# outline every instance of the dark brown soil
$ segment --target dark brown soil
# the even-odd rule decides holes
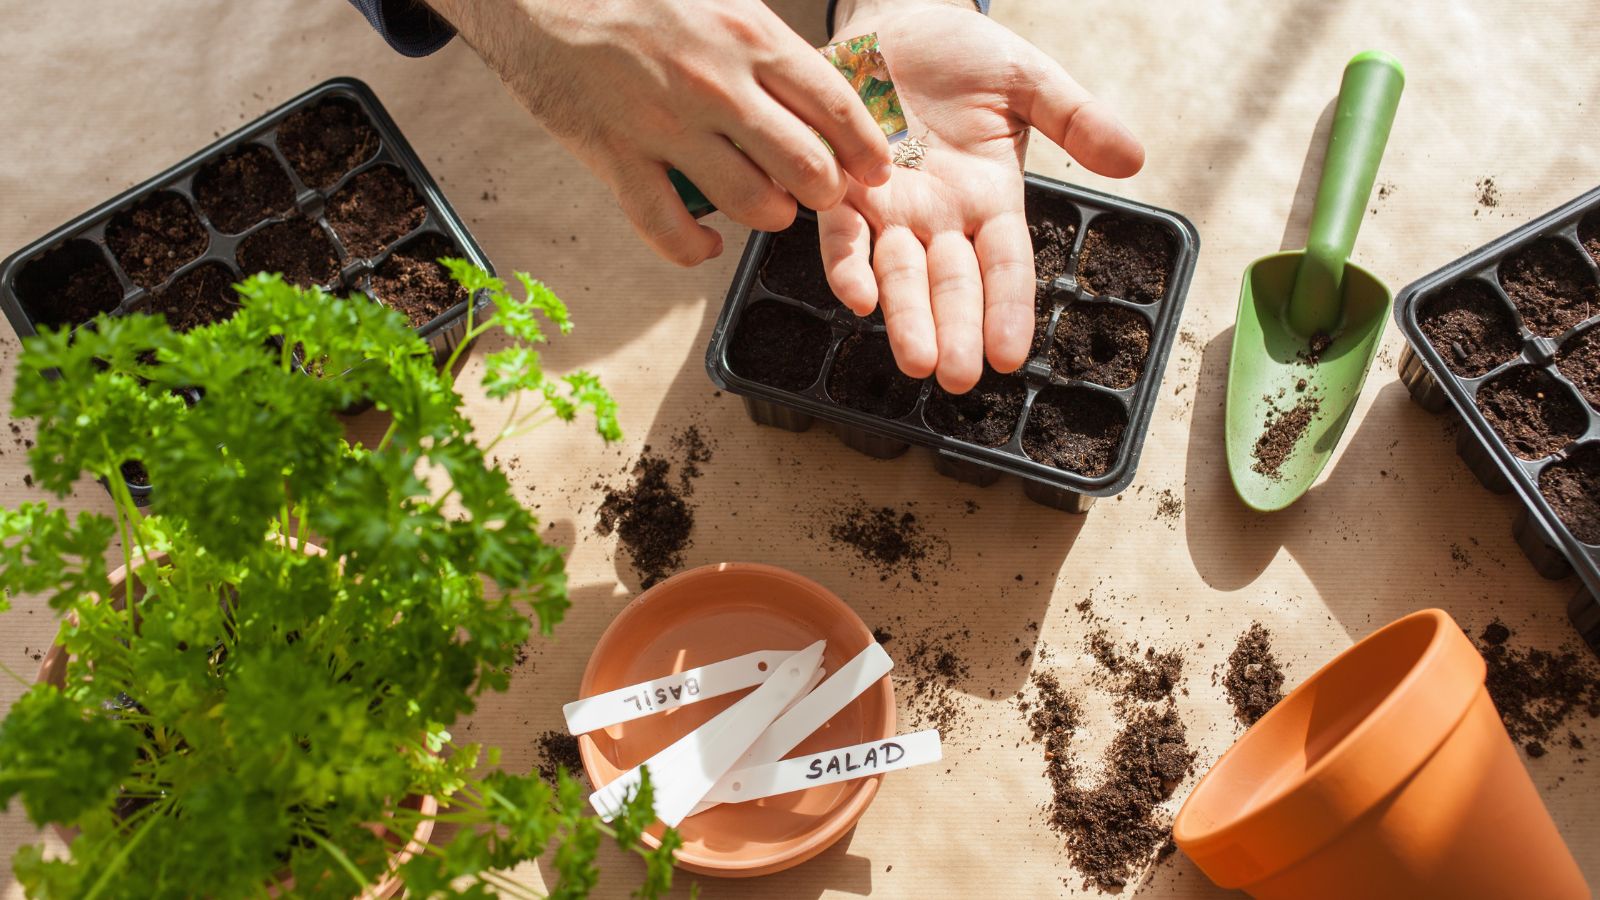
[[[832,337],[831,330],[826,322],[799,309],[773,301],[755,303],[746,309],[728,346],[728,365],[733,372],[750,380],[788,391],[801,391],[811,386],[820,374]]]
[[[1577,251],[1564,241],[1546,237],[1533,243],[1502,260],[1499,273],[1500,283],[1519,311],[1527,328],[1536,334],[1555,337],[1600,311],[1600,291],[1588,267]]]
[[[47,252],[21,269],[14,284],[17,296],[32,320],[41,324],[57,326],[82,324],[100,313],[112,312],[122,301],[122,288],[111,266],[96,246],[86,240],[71,241]]]
[[[1600,669],[1586,649],[1565,647],[1555,651],[1535,648],[1517,649],[1508,644],[1514,632],[1496,619],[1484,629],[1477,643],[1487,665],[1486,686],[1510,736],[1532,757],[1542,757],[1555,734],[1576,717],[1600,718]],[[1577,735],[1569,733],[1569,743]]]
[[[1292,454],[1314,418],[1320,413],[1320,398],[1308,394],[1300,397],[1292,408],[1285,412],[1274,409],[1269,411],[1263,432],[1252,449],[1253,470],[1273,480],[1281,479],[1281,468]]]
[[[1138,313],[1123,307],[1096,303],[1075,303],[1065,309],[1052,341],[1048,357],[1054,375],[1087,381],[1118,389],[1130,387],[1138,380],[1149,352],[1151,332],[1148,320]]]
[[[912,410],[921,391],[921,382],[905,375],[897,368],[887,336],[879,333],[865,332],[851,335],[840,345],[827,381],[827,391],[834,400],[842,405],[888,419],[900,418]]]
[[[1465,377],[1481,376],[1521,352],[1521,339],[1512,313],[1494,290],[1477,279],[1468,279],[1451,284],[1428,299],[1419,310],[1418,324],[1452,372]]]
[[[895,672],[897,679],[909,682],[907,720],[912,729],[937,728],[947,740],[970,730],[971,717],[962,702],[958,685],[970,676],[969,666],[953,647],[960,647],[968,642],[970,634],[960,631],[919,638],[910,652],[897,664]]]
[[[164,290],[154,293],[137,311],[164,315],[169,326],[178,332],[186,332],[199,326],[228,319],[238,308],[238,297],[233,288],[234,278],[231,271],[221,263],[206,263],[181,275]]]
[[[106,227],[106,244],[131,281],[143,287],[152,288],[166,280],[172,273],[204,252],[208,243],[207,233],[187,201],[179,195],[171,192],[159,192],[114,215]]]
[[[354,103],[344,99],[332,98],[285,118],[277,130],[278,147],[308,187],[327,190],[344,174],[372,157],[379,147],[378,135],[366,117]]]
[[[1253,725],[1283,698],[1284,673],[1273,653],[1270,633],[1260,622],[1254,622],[1239,638],[1236,646],[1229,656],[1223,683],[1237,719],[1246,726]]]
[[[1049,323],[1054,310],[1054,303],[1050,296],[1051,289],[1047,286],[1036,289],[1035,302],[1035,324],[1029,354],[1030,359],[1039,356],[1045,349],[1047,343]]]
[[[935,385],[925,407],[924,414],[927,425],[935,431],[970,443],[988,447],[1000,446],[1008,442],[1020,417],[1027,386],[1019,377],[998,374],[986,366],[976,386],[965,394],[953,395]]]
[[[557,783],[557,772],[563,768],[574,779],[583,781],[587,778],[580,753],[577,737],[563,731],[551,730],[543,733],[537,738],[538,756],[536,767],[541,777],[553,786]]]
[[[913,512],[885,507],[870,507],[860,501],[837,512],[829,528],[829,535],[836,544],[849,548],[879,573],[881,580],[888,580],[891,576],[904,575],[919,583],[923,578],[923,568],[940,550],[943,542],[927,533]],[[943,545],[944,555],[948,556],[948,545]]]
[[[648,588],[683,567],[685,550],[690,546],[694,522],[694,511],[688,499],[693,494],[693,482],[701,473],[699,465],[711,459],[711,451],[694,425],[673,437],[672,447],[680,457],[680,471],[677,481],[671,479],[673,462],[645,446],[631,470],[631,480],[625,487],[608,489],[598,513],[597,532],[605,537],[615,532],[641,578],[641,586]]]
[[[1071,207],[1042,209],[1040,205],[1049,205],[1043,200],[1028,205],[1027,217],[1034,255],[1036,278],[1049,282],[1066,273],[1074,242],[1078,223],[1077,214]]]
[[[1578,231],[1579,239],[1588,254],[1596,263],[1600,265],[1600,211],[1592,212],[1580,223]]]
[[[1049,387],[1036,398],[1022,435],[1023,448],[1029,457],[1041,463],[1090,477],[1106,474],[1115,458],[1128,422],[1124,408],[1116,399],[1091,389],[1076,387]]]
[[[1561,373],[1573,382],[1591,406],[1600,411],[1600,326],[1596,326],[1581,333],[1567,342],[1556,362]]]
[[[132,485],[144,487],[150,485],[150,480],[146,468],[140,461],[130,460],[121,464],[120,470],[126,482]]]
[[[1580,541],[1592,545],[1600,545],[1600,445],[1588,444],[1574,451],[1566,460],[1550,465],[1540,473],[1539,482],[1540,491],[1559,517]]]
[[[1097,679],[1097,683],[1115,695],[1119,702],[1130,700],[1154,702],[1172,697],[1182,678],[1183,655],[1177,651],[1157,652],[1154,647],[1148,647],[1141,656],[1137,651],[1137,646],[1129,645],[1126,654],[1119,648],[1106,630],[1100,627],[1086,638],[1086,647],[1102,668],[1105,677]]]
[[[264,146],[252,144],[243,147],[209,164],[198,173],[195,182],[195,196],[201,210],[218,230],[228,233],[239,233],[266,218],[288,214],[294,209],[295,197],[290,179],[270,150]]]
[[[1111,296],[1137,303],[1152,303],[1164,298],[1167,279],[1173,265],[1176,249],[1172,235],[1163,227],[1154,223],[1116,215],[1096,217],[1090,224],[1077,269],[1077,277],[1083,287],[1094,294]]]
[[[271,224],[252,234],[240,244],[237,262],[246,276],[260,272],[279,272],[289,283],[303,287],[316,285],[327,286],[334,282],[339,272],[339,262],[333,245],[316,222],[302,218],[295,218]]]
[[[361,172],[329,199],[326,212],[328,221],[351,256],[375,257],[391,244],[420,226],[426,216],[426,208],[404,173],[394,166],[381,166]]]
[[[467,291],[451,278],[447,269],[436,260],[442,257],[461,256],[452,243],[440,235],[426,234],[396,250],[372,275],[372,291],[383,303],[405,314],[414,326],[421,327],[441,314],[467,299]]]
[[[1542,459],[1581,436],[1588,421],[1582,406],[1569,390],[1544,369],[1527,366],[1512,369],[1488,382],[1478,392],[1476,404],[1490,424],[1514,453],[1525,459]]]
[[[817,223],[800,216],[790,228],[775,234],[760,272],[760,281],[771,292],[797,300],[820,309],[831,309],[838,302],[827,283],[822,264]]]

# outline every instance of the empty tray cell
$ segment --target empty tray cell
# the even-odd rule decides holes
[[[379,138],[367,117],[354,102],[341,98],[331,98],[286,117],[278,127],[277,142],[280,151],[307,186],[321,190],[328,190],[345,174],[370,159],[378,150]]]
[[[1106,473],[1115,459],[1128,423],[1127,411],[1116,398],[1091,389],[1079,387],[1051,387],[1041,392],[1034,403],[1023,431],[1022,444],[1028,456],[1038,462],[1089,477],[1096,477]]]
[[[151,288],[163,282],[178,268],[200,256],[208,245],[208,235],[187,200],[175,193],[163,191],[153,194],[112,217],[106,228],[106,244],[131,281],[143,287]]]
[[[1064,310],[1049,349],[1048,358],[1053,374],[1073,379],[1093,382],[1114,389],[1130,388],[1140,377],[1150,350],[1151,330],[1149,322],[1143,315],[1124,307],[1098,303],[1074,303]]]
[[[1600,291],[1588,266],[1578,251],[1567,242],[1554,238],[1544,238],[1535,241],[1511,254],[1501,261],[1499,268],[1500,283],[1519,311],[1527,328],[1536,334],[1555,337],[1600,311]]]
[[[1583,331],[1566,343],[1556,361],[1558,370],[1574,383],[1592,407],[1600,411],[1600,324]]]
[[[1094,294],[1110,296],[1137,303],[1153,303],[1163,298],[1176,253],[1175,241],[1168,229],[1157,223],[1122,215],[1113,214],[1097,217],[1090,223],[1077,267],[1077,279],[1084,288]]]
[[[976,445],[990,447],[1002,446],[1009,441],[1020,418],[1027,388],[1025,383],[1020,377],[998,374],[986,366],[977,385],[965,394],[951,394],[936,385],[928,400],[924,414],[927,425],[936,432]]]
[[[202,325],[223,321],[231,317],[238,307],[238,296],[233,288],[234,278],[232,272],[221,263],[207,262],[178,276],[168,287],[152,294],[134,310],[138,312],[164,315],[169,326],[181,333]]]
[[[733,372],[752,381],[789,391],[802,391],[817,382],[833,337],[827,323],[813,315],[779,302],[767,301],[747,307],[728,348],[728,365]]]
[[[329,222],[349,253],[355,256],[372,257],[422,224],[427,209],[405,174],[398,168],[385,165],[361,172],[329,199],[326,214]]]
[[[1033,247],[1036,278],[1049,281],[1066,274],[1079,222],[1076,208],[1063,200],[1030,193],[1026,198],[1028,228]]]
[[[800,301],[820,309],[830,309],[838,302],[827,282],[822,262],[817,222],[805,217],[798,217],[789,228],[775,234],[760,271],[760,280],[768,291]]]
[[[827,391],[834,401],[850,408],[888,419],[900,418],[912,411],[920,392],[922,383],[903,374],[896,364],[887,335],[875,332],[858,332],[847,337],[842,343],[835,357],[827,382]]]
[[[1520,353],[1522,341],[1513,313],[1499,294],[1488,285],[1475,279],[1466,279],[1449,285],[1427,298],[1418,308],[1418,325],[1449,368],[1462,377],[1479,377]]]
[[[121,302],[123,291],[117,276],[99,248],[88,240],[72,240],[45,253],[22,268],[15,279],[15,293],[28,315],[35,323],[60,327],[80,325],[98,314],[114,311]]]
[[[330,286],[339,274],[339,263],[334,246],[315,221],[297,217],[267,225],[244,240],[238,250],[238,265],[247,275],[259,272],[280,272],[287,282],[300,286]]]
[[[1578,448],[1565,460],[1552,464],[1543,470],[1539,478],[1539,489],[1550,506],[1578,540],[1591,545],[1600,545],[1600,444],[1591,443]]]
[[[269,148],[258,144],[247,144],[206,165],[196,176],[194,193],[201,210],[218,231],[233,234],[240,233],[264,219],[290,213],[296,204],[291,180]]]
[[[424,234],[400,247],[372,274],[372,290],[382,302],[406,315],[414,327],[421,327],[468,298],[466,290],[451,278],[448,271],[437,259],[460,256],[452,243],[439,234]]]
[[[1542,459],[1580,437],[1587,426],[1587,418],[1583,408],[1571,390],[1544,369],[1523,365],[1510,370],[1488,382],[1477,393],[1476,404],[1488,422],[1517,456],[1528,460]]]

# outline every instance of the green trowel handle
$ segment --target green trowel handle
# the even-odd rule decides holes
[[[1398,60],[1382,51],[1366,51],[1352,58],[1345,68],[1311,222],[1306,253],[1299,267],[1288,309],[1289,326],[1307,340],[1316,333],[1332,333],[1338,325],[1341,311],[1341,286],[1345,267],[1368,203],[1404,84],[1404,72]]]

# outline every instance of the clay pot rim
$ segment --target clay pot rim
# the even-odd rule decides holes
[[[1364,637],[1318,669],[1235,742],[1197,784],[1175,818],[1172,833],[1180,848],[1220,886],[1236,888],[1262,880],[1308,857],[1337,837],[1420,768],[1454,731],[1484,687],[1485,663],[1448,612],[1432,607],[1404,616]],[[1431,629],[1427,641],[1389,692],[1310,767],[1242,808],[1222,793],[1262,779],[1248,776],[1225,786],[1221,774],[1251,755],[1257,744],[1278,739],[1276,724],[1288,721],[1290,708],[1310,701],[1314,688],[1334,670],[1358,663],[1378,644],[1394,639],[1396,633],[1425,625]],[[1203,806],[1225,811],[1210,825],[1199,823]],[[1251,833],[1274,834],[1277,846],[1262,849]]]
[[[405,800],[415,800],[418,810],[423,816],[403,847],[390,855],[390,863],[382,878],[360,894],[358,900],[380,900],[394,895],[403,886],[398,869],[420,853],[429,842],[436,823],[433,817],[439,810],[439,800],[432,795],[410,795]],[[58,629],[58,638],[53,642],[40,662],[34,683],[47,683],[59,689],[63,686],[69,657],[59,637],[63,624]],[[125,564],[117,567],[107,577],[108,590],[103,597],[112,597],[114,602],[121,602],[120,591],[127,580],[129,567]],[[267,887],[268,895],[275,897],[286,891],[293,891],[294,879],[286,874]],[[326,549],[309,542],[300,542],[294,538],[284,538],[288,546],[298,546],[309,555],[326,555]],[[51,828],[64,843],[71,844],[77,835],[77,829],[53,823]],[[147,558],[136,552],[135,566],[147,562],[163,563],[169,556],[163,552]]]
[[[851,795],[828,815],[823,825],[794,847],[759,857],[737,860],[700,856],[682,847],[673,855],[678,867],[701,875],[730,878],[745,878],[772,874],[801,864],[824,852],[854,827],[878,794],[883,775],[858,779]],[[832,591],[812,579],[780,567],[764,563],[724,562],[704,565],[678,573],[641,592],[616,614],[597,640],[581,679],[579,696],[589,694],[605,647],[616,638],[618,627],[634,611],[671,587],[678,587],[684,583],[729,572],[753,573],[786,581],[815,593],[842,618],[853,623],[868,646],[876,640],[858,614]],[[892,737],[895,727],[895,705],[891,678],[884,676],[872,690],[883,692],[886,713],[882,737]],[[599,752],[590,735],[580,735],[577,742],[587,778],[594,784]],[[642,842],[653,850],[659,847],[659,838],[648,829],[642,836]]]

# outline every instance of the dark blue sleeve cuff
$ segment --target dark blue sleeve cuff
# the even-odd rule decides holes
[[[442,48],[455,34],[454,30],[420,0],[349,0],[356,7],[394,50],[408,57],[426,56]]]
[[[830,38],[834,37],[834,11],[838,4],[838,0],[827,0],[827,34]],[[989,0],[973,0],[974,5],[978,6],[978,12],[984,14],[989,14]],[[356,0],[350,0],[353,4]],[[856,35],[850,35],[850,37],[856,37]]]

